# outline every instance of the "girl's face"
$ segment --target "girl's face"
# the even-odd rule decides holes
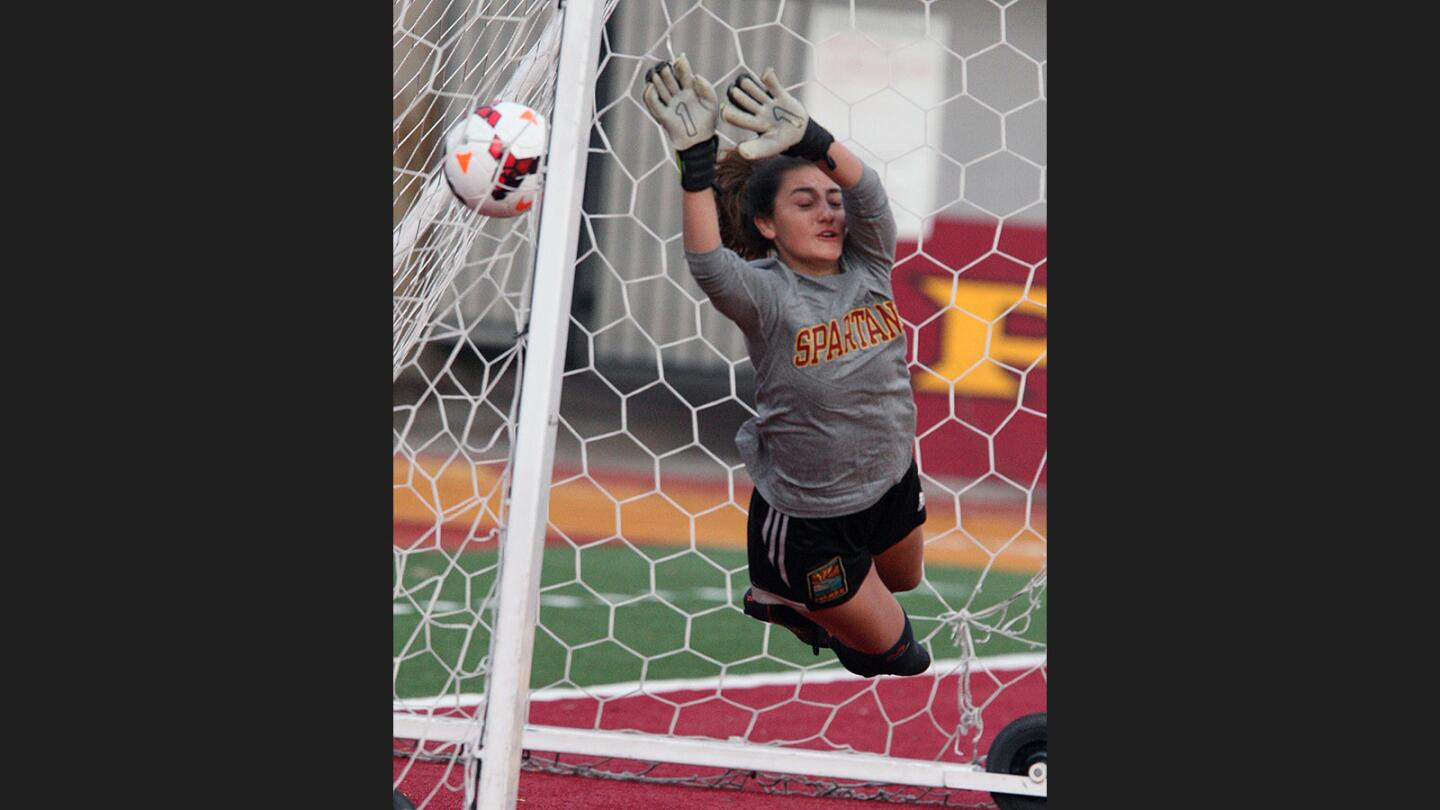
[[[839,272],[838,260],[844,244],[846,215],[842,202],[840,186],[817,167],[808,166],[788,171],[783,177],[774,204],[774,216],[770,218],[756,217],[754,222],[761,234],[775,243],[781,259],[793,269],[819,274]]]

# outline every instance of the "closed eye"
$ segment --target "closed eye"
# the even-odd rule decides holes
[[[802,186],[791,190],[790,194],[794,205],[801,210],[808,210],[822,200],[832,209],[837,211],[843,208],[843,200],[836,190],[823,197],[817,189],[807,186]]]

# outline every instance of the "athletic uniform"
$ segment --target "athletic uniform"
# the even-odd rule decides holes
[[[756,601],[819,609],[841,604],[851,598],[870,569],[872,557],[895,544],[926,519],[913,453],[916,415],[906,362],[906,341],[890,283],[897,228],[878,174],[866,165],[858,184],[842,191],[847,233],[837,275],[812,276],[794,271],[774,257],[748,262],[724,246],[705,253],[685,252],[690,272],[717,309],[741,328],[756,375],[757,414],[740,428],[735,442],[754,484],[748,523],[749,569]]]

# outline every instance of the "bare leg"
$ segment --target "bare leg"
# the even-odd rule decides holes
[[[924,547],[923,526],[918,526],[898,543],[888,549],[873,559],[873,566],[879,570],[880,578],[893,594],[912,590],[920,584],[923,574],[923,551]]]
[[[878,565],[873,565],[855,595],[839,606],[802,612],[851,649],[866,653],[876,654],[888,651],[902,635],[905,618],[903,610],[882,579]]]

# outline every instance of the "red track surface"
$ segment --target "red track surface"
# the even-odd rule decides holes
[[[954,728],[958,722],[957,677],[923,677],[808,684],[803,687],[777,686],[725,690],[723,695],[693,690],[665,694],[665,698],[638,696],[599,700],[591,698],[531,702],[531,723],[612,730],[628,729],[659,733],[672,733],[723,738],[744,733],[752,717],[756,720],[748,738],[753,741],[801,740],[824,731],[829,744],[900,757],[968,762],[969,740],[961,741],[966,756],[958,755],[938,728]],[[759,783],[746,779],[741,789],[714,789],[523,772],[517,807],[535,810],[542,808],[685,808],[692,810],[719,808],[817,808],[875,807],[874,801],[763,794]],[[997,732],[1018,716],[1045,709],[1045,679],[1036,671],[998,691],[988,675],[978,674],[971,679],[974,703],[995,699],[984,711],[985,729],[979,744],[982,755]],[[446,765],[420,763],[412,767],[400,789],[418,802],[442,779],[458,788],[463,775],[457,766],[446,776]],[[462,810],[462,791],[440,789],[426,806],[427,810]],[[716,776],[722,771],[688,766],[664,766],[651,776]],[[988,801],[988,795],[967,791],[950,791],[950,806],[976,805]],[[622,760],[608,760],[604,770],[631,773],[644,765]],[[928,712],[895,726],[886,752],[888,717],[899,719],[929,708]],[[593,757],[564,756],[562,763],[597,762]],[[794,747],[829,748],[823,741],[793,743]],[[393,776],[398,777],[407,762],[396,757]],[[1015,679],[1020,673],[997,673],[1003,679]]]

